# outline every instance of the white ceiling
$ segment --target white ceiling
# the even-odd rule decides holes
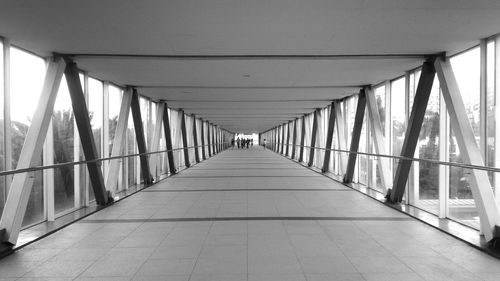
[[[69,54],[118,54],[172,56],[167,58],[93,57],[75,56],[79,67],[95,77],[112,81],[117,84],[138,86],[139,93],[153,98],[165,100],[173,107],[180,108],[235,132],[259,132],[328,104],[332,100],[355,94],[361,85],[372,84],[401,75],[406,71],[421,64],[422,59],[414,56],[393,58],[309,58],[315,55],[431,54],[442,52],[454,53],[477,44],[479,39],[498,33],[500,29],[500,0],[307,0],[219,0],[144,0],[129,1],[77,0],[67,1],[45,0],[2,0],[0,4],[0,35],[10,39],[13,44],[45,56],[53,52]],[[258,58],[224,58],[216,56],[267,56]],[[204,58],[178,58],[174,56],[201,56]]]

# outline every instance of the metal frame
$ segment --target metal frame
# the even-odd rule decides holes
[[[285,124],[283,124],[280,126],[282,131],[281,134],[281,152],[282,156],[284,154],[285,136]]]
[[[183,147],[183,151],[185,163],[185,165],[188,169],[191,166],[189,158],[189,153],[188,149],[187,136],[186,127],[185,114],[183,110],[181,109],[180,108],[179,112],[181,115],[181,131]]]
[[[355,117],[353,130],[352,132],[350,150],[349,156],[347,164],[346,171],[343,178],[343,183],[351,183],[353,180],[354,173],[357,157],[357,153],[358,151],[360,138],[362,129],[366,106],[366,95],[365,93],[366,89],[362,88],[358,95],[358,100]]]
[[[335,127],[336,107],[335,102],[332,102],[331,105],[330,109],[330,113],[328,125],[327,136],[326,143],[323,162],[322,172],[324,173],[328,171],[329,169],[329,165],[330,161],[331,151],[333,141],[334,125]]]
[[[201,129],[200,127],[201,133],[201,140],[202,158],[204,160],[206,160],[205,142],[205,136],[204,123],[206,123],[202,120],[204,119],[200,119],[201,123]]]
[[[193,135],[194,143],[195,159],[196,163],[199,163],[200,161],[199,153],[198,142],[198,138],[196,122],[197,122],[196,117],[197,116],[193,115]]]
[[[113,142],[111,157],[120,156],[124,150],[124,141],[126,138],[128,122],[129,114],[131,105],[132,95],[132,91],[130,88],[123,92],[123,93],[117,125]],[[121,163],[120,159],[113,159],[115,160],[110,160],[109,165],[108,173],[106,179],[106,187],[110,190],[115,190],[118,180]]]
[[[316,109],[313,114],[314,114],[313,119],[313,124],[311,136],[310,151],[308,165],[310,167],[313,165],[315,152],[316,148],[316,142],[318,127],[318,116],[320,113],[320,109]]]
[[[26,168],[35,166],[39,164],[43,146],[47,133],[59,87],[66,64],[62,58],[58,58],[53,62],[49,62],[39,102],[26,136],[25,142],[21,151],[17,168]],[[14,174],[0,222],[0,229],[5,229],[4,240],[13,245],[16,243],[19,234],[31,191],[34,178],[28,173]]]
[[[304,147],[305,133],[305,116],[302,116],[301,136],[300,153],[298,161],[301,162],[303,162]]]
[[[153,134],[151,140],[150,151],[154,152],[159,150],[159,146],[161,135],[162,122],[163,118],[164,108],[165,104],[162,102],[158,102],[156,108],[157,110],[154,131],[153,129]],[[151,155],[150,160],[149,158],[150,164],[150,168],[154,175],[154,176],[159,177],[162,171],[158,171],[158,159],[159,155]]]
[[[371,126],[371,131],[376,154],[386,154],[384,132],[382,128],[381,123],[379,112],[377,107],[377,103],[373,89],[370,86],[366,95],[367,106],[369,119],[369,123]],[[390,186],[391,181],[389,171],[390,173],[390,167],[387,159],[383,157],[378,157],[378,161],[383,192],[385,193],[386,189],[391,187]],[[387,128],[389,125],[387,123]],[[376,181],[374,184],[376,185]]]
[[[457,143],[459,147],[461,156],[464,157],[464,161],[473,165],[484,166],[484,162],[481,151],[476,142],[472,128],[469,121],[460,91],[449,61],[442,58],[437,58],[434,63],[435,70],[439,79],[442,92],[450,118],[450,122],[452,129],[455,134]],[[471,191],[480,217],[481,229],[487,241],[498,237],[500,234],[495,232],[495,228],[500,225],[500,212],[491,188],[487,172],[481,170],[473,169],[469,178]]]
[[[289,149],[290,133],[290,122],[288,122],[286,123],[287,127],[287,131],[286,144],[286,149],[285,156],[289,157]]]
[[[436,72],[433,63],[434,58],[423,63],[420,77],[415,96],[409,121],[401,151],[401,157],[413,157],[414,155],[428,102],[431,92],[435,74]],[[399,162],[394,178],[393,186],[387,197],[388,201],[394,203],[398,203],[402,201],[412,162],[410,161],[403,160]]]
[[[137,144],[138,150],[141,155],[140,158],[140,163],[142,175],[145,184],[149,185],[153,182],[150,170],[149,163],[148,155],[142,154],[147,152],[146,140],[145,138],[143,124],[140,110],[139,95],[136,89],[133,89],[131,104],[131,108],[134,125]]]
[[[212,157],[212,145],[210,137],[211,137],[210,130],[211,132],[211,126],[209,122],[208,121],[206,122],[207,126],[207,146],[208,144],[207,148],[209,156],[210,157]]]
[[[168,162],[169,166],[169,170],[172,175],[177,173],[173,154],[173,149],[171,133],[169,117],[168,111],[168,107],[167,103],[164,104],[163,121],[164,131],[165,135],[167,154]]]
[[[294,124],[293,127],[294,127],[293,131],[292,142],[292,147],[291,158],[294,159],[295,159],[296,146],[297,130],[297,125],[296,127],[297,122],[297,118],[293,120]]]
[[[347,150],[347,134],[346,128],[344,124],[345,119],[342,113],[340,102],[336,102],[335,111],[336,116],[335,120],[337,129],[337,139],[339,147],[342,150]],[[340,163],[340,173],[345,173],[348,161],[348,155],[344,153],[340,153],[339,157]]]

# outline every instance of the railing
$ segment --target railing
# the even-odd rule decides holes
[[[311,149],[315,149],[334,152],[339,152],[349,154],[363,155],[367,156],[378,157],[382,157],[389,158],[397,160],[409,161],[420,162],[424,162],[441,165],[464,168],[469,169],[475,169],[482,170],[490,172],[500,172],[500,168],[488,167],[462,163],[452,162],[448,162],[436,160],[429,159],[415,158],[400,156],[362,152],[358,152],[347,150],[336,149],[330,148],[314,147],[296,144],[295,147],[302,147]],[[270,143],[273,145],[278,143]],[[294,144],[287,144],[291,146]]]
[[[60,163],[49,165],[38,166],[12,170],[0,171],[0,177],[3,176],[21,173],[31,172],[52,169],[64,167],[69,166],[74,166],[83,164],[100,162],[119,159],[129,158],[147,155],[158,154],[177,151],[187,149],[196,149],[200,147],[212,147],[212,144],[206,144],[204,145],[192,146],[184,148],[184,147],[172,149],[173,150],[164,150],[152,152],[140,153],[117,156],[110,157],[100,158],[89,160],[84,160],[72,162],[68,162]],[[223,145],[227,144],[229,143],[224,142]]]

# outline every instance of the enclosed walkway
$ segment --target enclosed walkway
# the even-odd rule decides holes
[[[500,261],[485,254],[456,239],[392,209],[362,194],[261,147],[254,147],[249,149],[229,150],[148,188],[20,250],[0,262],[0,280],[41,280],[127,280],[288,280],[500,280]]]

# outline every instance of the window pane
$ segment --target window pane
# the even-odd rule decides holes
[[[480,136],[480,51],[478,47],[451,58],[450,60],[465,107],[467,116],[472,127],[477,144],[479,144]],[[450,217],[454,218],[474,227],[479,228],[479,218],[472,195],[469,177],[472,174],[470,170],[457,167],[449,167],[450,179],[449,187],[450,185],[448,204]],[[455,162],[464,163],[456,142],[453,130],[450,135],[449,149],[450,151],[450,162]]]
[[[54,163],[65,163],[74,161],[74,118],[71,101],[65,77],[62,78],[53,112],[52,119],[53,135]],[[54,170],[54,192],[55,214],[74,208],[74,166],[65,166]]]
[[[122,92],[119,88],[109,84],[109,118],[108,122],[109,126],[109,152],[111,155],[116,128],[118,122],[118,118],[122,99]]]
[[[0,171],[6,170],[4,163],[5,159],[4,146],[4,123],[3,119],[4,97],[4,80],[3,82],[4,74],[4,64],[3,59],[4,55],[3,50],[3,44],[0,39],[0,121],[1,119],[0,126]],[[5,182],[5,177],[0,177],[0,217],[3,211],[5,202],[7,196],[7,192]]]
[[[406,107],[405,78],[401,78],[396,80],[391,83],[391,100],[392,138],[392,145],[393,155],[400,156],[402,145],[404,141],[404,137],[406,129]],[[395,159],[393,162],[394,175],[395,174],[399,161]]]
[[[45,61],[41,58],[28,53],[14,47],[10,49],[11,55],[11,63],[10,67],[11,75],[11,124],[12,136],[11,140],[12,144],[12,167],[16,168],[21,151],[28,129],[31,124],[32,116],[37,106],[44,80],[46,69]],[[45,218],[44,209],[44,192],[42,178],[42,172],[34,172],[29,176],[33,176],[34,181],[23,223],[23,227],[43,220]],[[41,154],[39,163],[41,164]]]

